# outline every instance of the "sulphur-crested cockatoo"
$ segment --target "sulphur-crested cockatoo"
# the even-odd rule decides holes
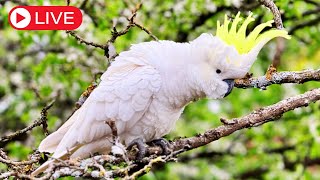
[[[254,20],[251,13],[243,22],[239,12],[231,24],[226,15],[223,26],[217,23],[216,36],[205,33],[194,40],[187,43],[178,43],[171,41],[158,41],[146,42],[132,45],[130,49],[121,53],[102,76],[100,83],[80,108],[57,130],[44,139],[39,146],[39,151],[53,153],[52,158],[83,158],[97,152],[102,153],[109,153],[112,145],[112,130],[105,122],[109,120],[115,121],[120,141],[127,145],[134,140],[141,139],[145,142],[160,138],[170,132],[175,126],[176,121],[180,116],[185,106],[192,101],[202,98],[220,99],[229,94],[233,86],[233,79],[244,77],[256,59],[259,52],[268,41],[275,37],[291,38],[285,30],[268,30],[261,34],[264,28],[271,25],[273,20],[259,25],[246,37],[247,25]],[[36,175],[48,165],[48,161],[32,174]]]

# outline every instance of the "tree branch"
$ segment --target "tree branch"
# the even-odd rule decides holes
[[[36,127],[42,125],[46,135],[47,133],[48,135],[47,126],[47,114],[49,109],[53,106],[54,102],[53,100],[52,102],[47,105],[42,109],[40,118],[36,120],[29,126],[23,129],[19,130],[12,134],[5,136],[1,137],[0,139],[0,143],[3,143],[11,140],[16,137],[26,133]]]
[[[151,38],[157,41],[159,39],[154,35],[146,28],[140,24],[138,24],[135,20],[138,10],[142,7],[142,3],[138,3],[132,11],[132,12],[131,16],[127,18],[127,19],[129,23],[123,30],[119,31],[116,28],[116,22],[113,26],[111,33],[112,36],[111,37],[104,45],[88,41],[78,35],[77,35],[75,31],[71,31],[67,30],[66,33],[71,35],[72,36],[80,43],[82,43],[86,45],[92,46],[96,48],[100,48],[100,49],[104,50],[104,53],[107,58],[112,59],[116,57],[118,55],[116,54],[111,56],[109,55],[109,51],[110,45],[111,45],[115,42],[117,38],[123,35],[127,34],[132,27],[137,27],[148,34]]]
[[[283,29],[283,25],[281,17],[281,14],[279,10],[275,4],[272,0],[260,0],[261,4],[262,4],[266,7],[270,9],[274,16],[274,20],[277,28],[279,29]]]
[[[9,160],[7,156],[4,151],[0,148],[0,162],[1,162],[8,165],[9,166],[16,166],[31,165],[31,164],[39,162],[39,160],[42,158],[38,155],[40,154],[36,154],[32,156],[31,155],[31,159],[27,161],[23,161],[19,162],[20,161],[15,161]]]
[[[255,78],[247,78],[239,79],[235,81],[235,87],[242,88],[259,88],[266,89],[264,88],[273,84],[295,83],[301,84],[310,81],[320,81],[320,69],[317,70],[308,70],[292,72],[290,71],[281,72],[277,72],[273,73],[268,77],[268,75]]]
[[[75,31],[73,31],[67,30],[66,33],[71,35],[72,36],[80,43],[82,43],[86,45],[91,46],[102,49],[104,50],[105,46],[103,45],[102,45],[92,42],[87,41],[75,33]]]
[[[320,100],[320,88],[314,89],[303,94],[288,98],[277,103],[257,110],[247,115],[240,118],[235,118],[228,121],[224,121],[225,124],[213,129],[206,131],[206,132],[195,137],[185,138],[176,140],[171,143],[172,146],[175,151],[183,149],[194,149],[198,147],[203,146],[213,141],[215,141],[221,138],[229,135],[237,131],[245,128],[249,128],[261,125],[268,122],[279,119],[283,114],[294,109],[307,106],[311,103],[315,102]],[[149,154],[162,154],[162,149],[157,146],[155,147],[149,147],[148,150]]]

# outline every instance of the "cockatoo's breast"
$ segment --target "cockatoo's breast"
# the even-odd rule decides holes
[[[120,136],[123,141],[127,144],[131,142],[131,141],[135,139],[140,138],[146,141],[146,142],[150,141],[154,139],[158,139],[169,133],[175,126],[176,121],[178,120],[184,108],[178,108],[174,109],[172,108],[155,97],[149,107],[139,121],[132,127],[128,124],[125,132]]]
[[[127,122],[124,134],[120,136],[126,144],[137,138],[141,138],[146,141],[148,141],[159,138],[169,133],[175,126],[176,121],[178,120],[185,106],[186,105],[193,100],[205,96],[203,92],[194,84],[194,80],[190,76],[190,72],[188,68],[191,61],[191,48],[190,44],[184,43],[177,43],[170,41],[162,41],[158,42],[151,42],[138,44],[131,47],[131,50],[123,53],[117,58],[115,65],[118,64],[133,63],[136,65],[144,66],[146,65],[154,68],[158,72],[161,79],[161,85],[158,91],[153,94],[151,100],[150,104],[143,114],[143,116],[134,124],[130,121]]]

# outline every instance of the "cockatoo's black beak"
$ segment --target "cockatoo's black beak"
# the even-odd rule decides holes
[[[222,81],[226,82],[228,85],[228,89],[225,95],[224,96],[224,97],[228,96],[231,92],[234,86],[234,79],[226,79]]]

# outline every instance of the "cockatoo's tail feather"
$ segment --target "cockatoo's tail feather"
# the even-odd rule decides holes
[[[244,54],[248,53],[257,45],[262,42],[264,44],[270,40],[276,37],[283,37],[287,39],[291,38],[286,30],[280,30],[272,29],[260,34],[263,29],[267,27],[272,27],[273,20],[263,23],[259,25],[247,36],[246,35],[247,26],[255,20],[252,17],[252,13],[248,14],[250,15],[243,21],[241,17],[240,19],[240,11],[236,16],[231,25],[230,31],[229,28],[229,24],[230,22],[226,14],[225,17],[224,23],[222,26],[218,20],[217,27],[216,36],[223,40],[226,44],[231,45],[235,47],[239,54]],[[237,29],[238,24],[243,22],[242,25]]]

